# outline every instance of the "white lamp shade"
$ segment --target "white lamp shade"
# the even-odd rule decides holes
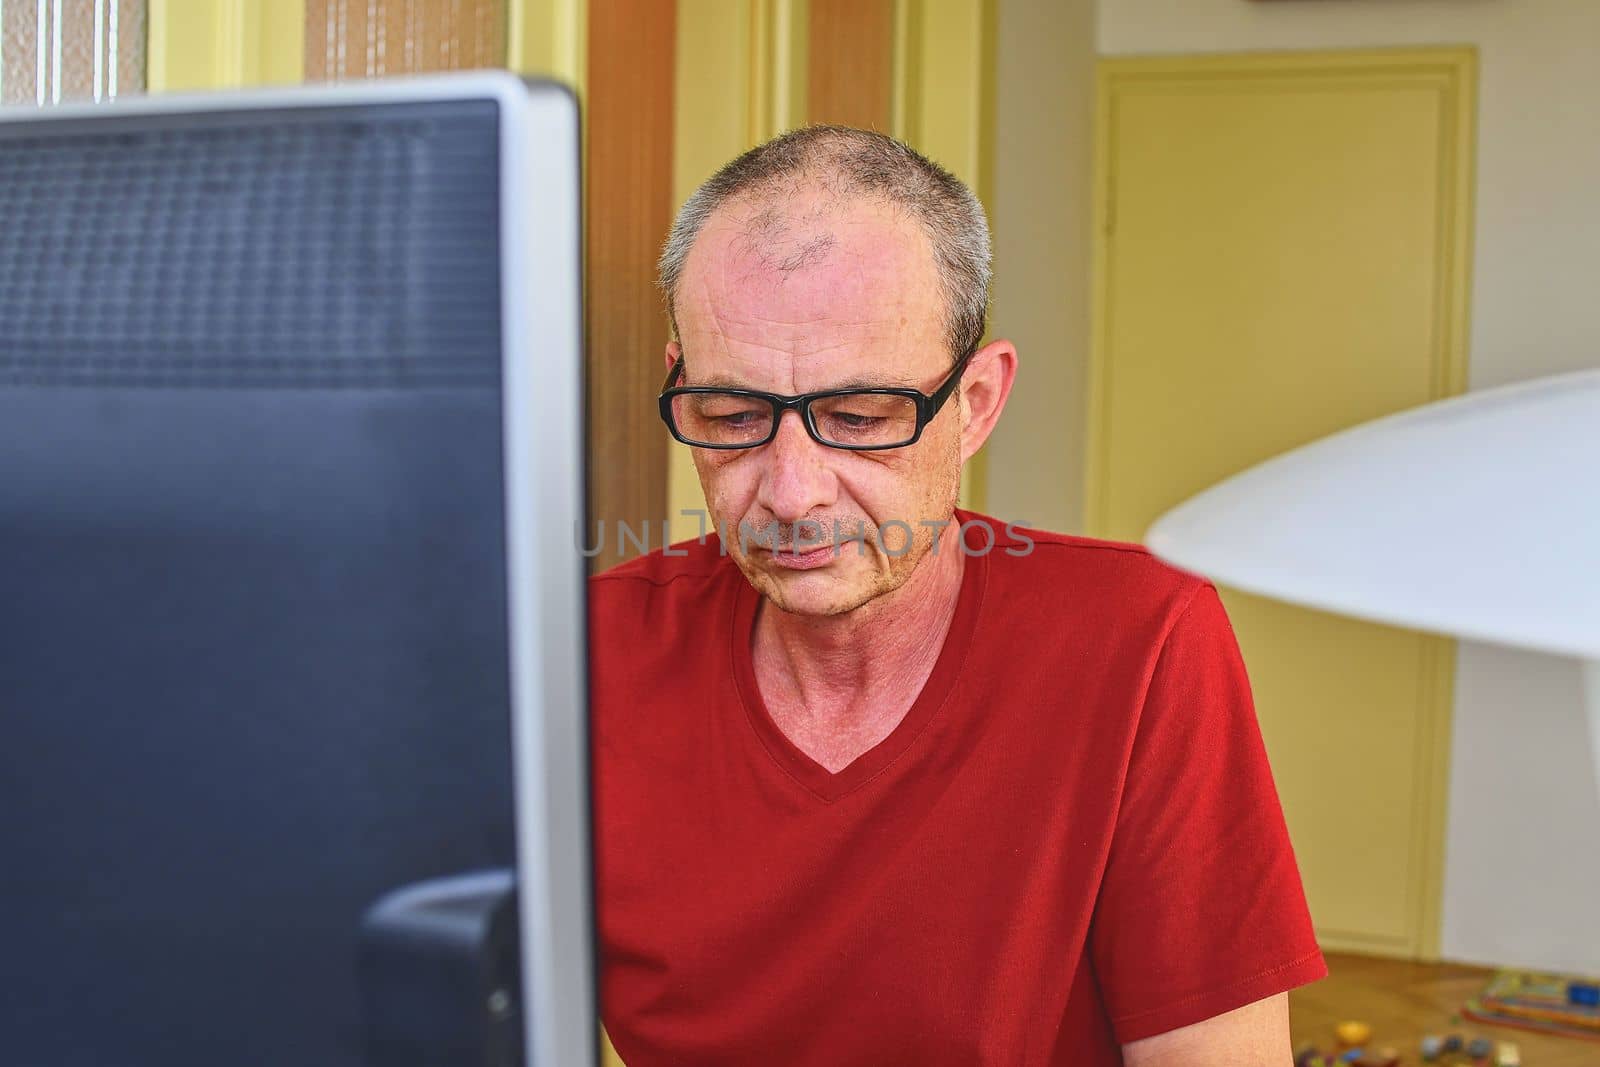
[[[1253,593],[1373,621],[1600,661],[1600,375],[1597,369],[1468,394],[1373,421],[1276,457],[1199,494],[1161,517],[1147,532],[1147,547],[1175,565]]]

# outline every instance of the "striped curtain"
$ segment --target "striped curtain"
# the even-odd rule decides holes
[[[0,103],[45,105],[78,100],[109,100],[121,95],[142,92],[145,86],[146,24],[146,0],[0,0]]]
[[[507,61],[507,0],[306,0],[305,73],[307,81],[327,81],[433,71],[504,67]]]

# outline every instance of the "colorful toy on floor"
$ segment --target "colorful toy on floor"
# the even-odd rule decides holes
[[[1355,1047],[1363,1046],[1370,1041],[1372,1034],[1372,1027],[1363,1021],[1353,1020],[1340,1023],[1335,1029],[1338,1040],[1342,1046]]]
[[[1520,1051],[1516,1045],[1508,1042],[1495,1042],[1483,1037],[1451,1033],[1447,1035],[1425,1034],[1419,1039],[1421,1060],[1426,1063],[1480,1067],[1521,1067]],[[1342,1049],[1336,1053],[1324,1053],[1311,1043],[1300,1046],[1294,1055],[1294,1067],[1403,1067],[1404,1060],[1394,1047],[1366,1048],[1366,1044],[1372,1036],[1372,1028],[1364,1022],[1347,1021],[1334,1028]],[[1361,1037],[1363,1042],[1352,1045],[1349,1039]]]
[[[1600,985],[1592,980],[1579,980],[1564,976],[1532,972],[1507,970],[1496,973],[1481,995],[1464,1006],[1463,1014],[1477,1021],[1567,1036],[1600,1040]]]
[[[1331,1056],[1323,1054],[1313,1046],[1307,1046],[1298,1053],[1294,1061],[1295,1067],[1338,1067],[1340,1061]]]
[[[1295,1067],[1336,1067],[1338,1061],[1332,1056],[1324,1054],[1313,1045],[1306,1045],[1297,1053],[1294,1061]]]

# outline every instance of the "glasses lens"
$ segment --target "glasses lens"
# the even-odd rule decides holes
[[[773,413],[771,405],[764,401],[734,394],[714,393],[677,394],[672,400],[674,422],[679,434],[692,443],[713,447],[748,446],[763,440],[770,434]]]
[[[917,405],[911,398],[894,394],[860,393],[822,397],[813,402],[811,412],[819,437],[828,443],[851,447],[890,447],[908,442],[915,436],[917,425]]]

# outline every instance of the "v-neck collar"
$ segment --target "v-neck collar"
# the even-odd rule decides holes
[[[794,745],[772,719],[756,680],[751,649],[755,620],[762,597],[747,580],[741,581],[731,615],[729,637],[733,674],[740,698],[751,725],[770,756],[792,779],[824,801],[832,802],[856,790],[891,765],[911,747],[942,707],[962,669],[975,627],[987,580],[988,560],[982,544],[965,561],[962,582],[951,623],[934,666],[911,708],[888,736],[835,774]]]

